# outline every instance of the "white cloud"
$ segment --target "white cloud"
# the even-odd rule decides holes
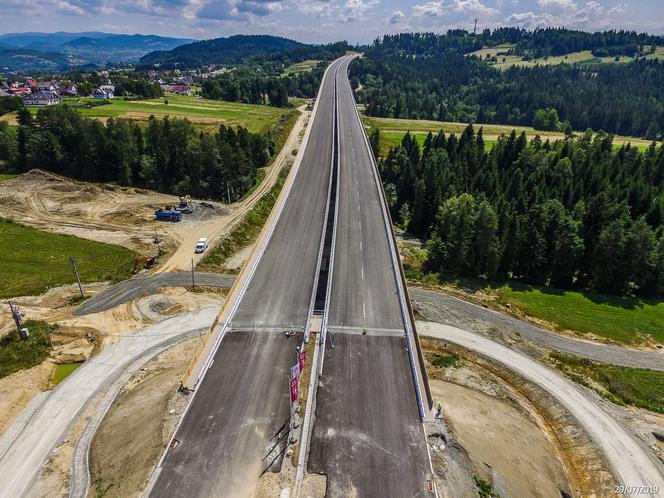
[[[405,18],[405,14],[400,10],[393,11],[389,19],[390,24],[400,24],[404,22]]]
[[[538,0],[538,4],[542,7],[546,8],[547,7],[556,7],[564,9],[577,9],[577,4],[572,0]]]
[[[442,0],[437,1],[430,1],[424,4],[415,4],[412,9],[415,16],[428,16],[435,17],[444,15],[446,11]]]
[[[72,4],[65,1],[58,1],[54,3],[57,10],[66,14],[75,15],[84,15],[85,11],[80,7]]]
[[[497,9],[492,8],[485,5],[478,0],[454,0],[454,11],[460,13],[468,13],[489,16],[499,13]]]
[[[363,17],[363,14],[371,8],[380,2],[377,0],[370,0],[366,2],[363,0],[347,0],[343,8],[343,14],[340,19],[343,22],[351,22],[359,19]]]
[[[625,4],[618,4],[610,9],[608,12],[609,15],[622,14],[626,13],[627,11],[627,7],[629,7]]]

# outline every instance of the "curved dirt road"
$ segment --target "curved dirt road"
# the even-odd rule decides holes
[[[55,389],[37,400],[38,405],[27,419],[17,422],[22,426],[12,426],[0,440],[0,497],[14,498],[22,496],[30,487],[52,451],[62,440],[78,415],[92,398],[122,376],[135,361],[148,352],[175,341],[192,331],[208,329],[218,311],[218,306],[210,306],[194,312],[185,313],[174,318],[164,320],[135,333],[120,338],[115,342],[105,347],[101,353],[88,361],[73,373]]]
[[[429,322],[418,322],[418,331],[420,335],[446,340],[487,357],[503,365],[544,389],[579,422],[605,455],[617,480],[626,486],[643,486],[657,488],[658,492],[627,494],[631,496],[640,496],[661,497],[664,490],[664,469],[661,463],[626,430],[600,407],[582,393],[574,383],[556,372],[522,354],[495,342],[485,337],[446,325]]]

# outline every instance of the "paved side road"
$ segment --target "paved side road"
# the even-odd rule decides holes
[[[134,362],[148,352],[176,342],[192,331],[208,329],[218,313],[218,306],[211,306],[156,323],[142,330],[120,338],[78,369],[54,389],[40,399],[40,403],[26,420],[16,420],[20,427],[11,427],[0,440],[0,498],[14,498],[22,496],[29,488],[52,451],[64,438],[71,425],[92,398],[125,373]]]
[[[510,349],[483,336],[446,325],[427,322],[418,322],[419,335],[437,338],[452,342],[504,365],[548,392],[580,423],[603,452],[609,463],[617,480],[622,484],[636,488],[640,485],[648,489],[658,489],[659,492],[644,493],[637,496],[661,497],[664,490],[664,469],[661,463],[626,430],[621,425],[583,393],[574,383],[553,370],[538,363],[523,354]]]
[[[481,307],[442,293],[418,288],[409,288],[409,294],[414,305],[426,319],[467,329],[473,322],[481,326],[487,324],[497,324],[516,331],[529,340],[548,348],[600,362],[629,367],[638,367],[664,371],[664,350],[660,352],[640,351],[623,347],[592,342],[561,335],[542,329],[521,320]]]
[[[156,293],[160,288],[171,287],[190,286],[192,281],[190,272],[169,272],[149,275],[139,275],[114,285],[87,300],[76,309],[74,314],[80,316],[104,311],[142,296]],[[230,288],[235,280],[235,275],[228,275],[209,273],[195,273],[195,285],[214,287]]]

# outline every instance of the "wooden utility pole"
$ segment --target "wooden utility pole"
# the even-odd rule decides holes
[[[158,256],[160,256],[162,254],[160,244],[160,238],[157,232],[156,227],[155,230],[155,237],[154,241],[158,246]]]
[[[195,287],[195,283],[194,268],[194,260],[192,257],[191,262],[191,270],[192,284],[192,288]]]
[[[82,299],[85,297],[84,294],[81,283],[79,273],[77,267],[76,262],[73,256],[70,256],[69,259],[72,265],[77,281],[80,293]]]
[[[476,17],[474,20],[474,30],[473,34],[476,35],[478,19]]]

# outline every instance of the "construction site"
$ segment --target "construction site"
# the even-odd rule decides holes
[[[661,350],[651,345],[629,348],[555,332],[548,323],[522,320],[506,308],[497,312],[479,302],[408,284],[399,256],[405,240],[395,237],[377,169],[344,72],[355,54],[336,60],[326,74],[319,101],[302,112],[282,149],[247,196],[231,204],[114,185],[83,183],[37,169],[0,182],[0,218],[15,230],[33,230],[107,245],[109,270],[96,279],[94,258],[62,253],[43,264],[44,270],[67,280],[34,295],[13,294],[10,285],[2,289],[9,301],[0,308],[0,340],[21,352],[21,345],[42,336],[43,358],[0,377],[0,472],[9,477],[0,497],[102,496],[107,497],[172,496],[313,497],[375,496],[375,489],[387,490],[383,497],[417,489],[422,497],[567,497],[612,496],[626,478],[651,479],[647,485],[658,486],[664,458],[664,414],[608,398],[599,383],[559,369],[550,352],[570,352],[583,360],[664,372]],[[218,265],[205,261],[240,228],[246,236]],[[269,194],[275,197],[264,219],[251,216]],[[15,261],[18,269],[37,264],[29,255]],[[262,223],[249,231],[241,224],[257,219]],[[325,162],[325,175],[308,166]],[[59,247],[78,247],[68,238]]]

